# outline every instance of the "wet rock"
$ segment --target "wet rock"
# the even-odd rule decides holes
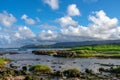
[[[50,60],[47,60],[47,62],[50,62]]]
[[[7,53],[12,55],[13,54],[20,54],[17,52],[9,52]]]
[[[76,62],[73,62],[74,65]]]
[[[31,52],[37,55],[52,55],[56,54],[56,51],[52,50],[34,50]]]
[[[93,74],[93,71],[90,69],[86,69],[85,72],[89,74]]]
[[[55,66],[50,66],[53,68],[55,68]]]
[[[12,64],[8,65],[12,68],[17,69],[18,67]]]
[[[68,58],[71,57],[75,57],[76,55],[76,53],[75,52],[65,51],[57,51],[57,54],[53,55],[55,57],[64,57]]]
[[[101,67],[100,69],[99,67],[99,71],[101,74],[104,70],[105,72],[105,69]]]
[[[57,70],[54,69],[53,71],[55,72]]]
[[[52,64],[57,64],[57,62],[52,62]]]
[[[27,66],[23,66],[22,69],[23,71],[27,71]]]
[[[60,65],[59,68],[62,68]]]

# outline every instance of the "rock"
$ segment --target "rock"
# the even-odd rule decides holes
[[[16,69],[17,68],[19,67],[13,65],[13,64],[8,65],[12,68]]]
[[[53,55],[55,57],[71,57],[69,58],[74,57],[76,56],[76,53],[75,52],[65,51],[57,51],[57,54]]]
[[[13,79],[16,80],[24,80],[26,78],[23,76],[17,76]]]
[[[27,71],[27,66],[23,66],[22,69],[23,71]]]
[[[31,52],[37,55],[52,55],[56,54],[56,51],[52,50],[34,50]]]
[[[20,54],[17,52],[9,52],[7,53],[12,55],[13,54]]]

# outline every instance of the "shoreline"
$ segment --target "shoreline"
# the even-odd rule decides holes
[[[4,80],[2,79],[8,79],[15,80],[13,79],[22,80],[35,80],[33,79],[38,80],[50,80],[55,79],[57,80],[59,77],[59,79],[72,80],[79,80],[83,79],[86,80],[91,79],[89,80],[94,79],[100,80],[103,79],[112,79],[117,78],[115,79],[120,79],[119,72],[120,74],[120,66],[117,68],[110,69],[112,68],[104,69],[103,67],[99,68],[99,73],[95,73],[90,69],[86,68],[84,73],[80,72],[82,71],[76,68],[71,68],[61,71],[62,70],[56,71],[55,71],[49,66],[41,64],[39,64],[28,66],[22,66],[22,68],[18,70],[17,71],[17,67],[11,64],[9,65],[11,66],[7,67],[5,66],[7,64],[2,64],[0,65],[4,65],[3,67],[0,67],[0,72],[3,74],[0,74],[1,78],[0,76],[0,79]],[[101,64],[100,65],[106,66],[110,66],[112,65],[105,64]],[[5,60],[5,61],[9,59],[2,59]],[[107,73],[106,75],[103,73]],[[109,75],[114,74],[111,76]],[[97,64],[99,64],[98,62]],[[3,58],[0,58],[1,59]]]

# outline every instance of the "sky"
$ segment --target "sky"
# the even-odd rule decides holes
[[[0,47],[18,47],[30,44],[51,44],[59,42],[77,42],[83,41],[104,40],[116,40],[120,39],[120,7],[120,0],[0,0]]]

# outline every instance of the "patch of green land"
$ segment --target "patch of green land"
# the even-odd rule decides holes
[[[120,58],[120,45],[114,44],[109,44],[105,45],[99,45],[85,46],[75,47],[69,50],[72,51],[73,51],[77,54],[76,57],[95,57],[108,58]]]
[[[2,66],[8,63],[10,60],[5,58],[0,58],[0,66]]]

